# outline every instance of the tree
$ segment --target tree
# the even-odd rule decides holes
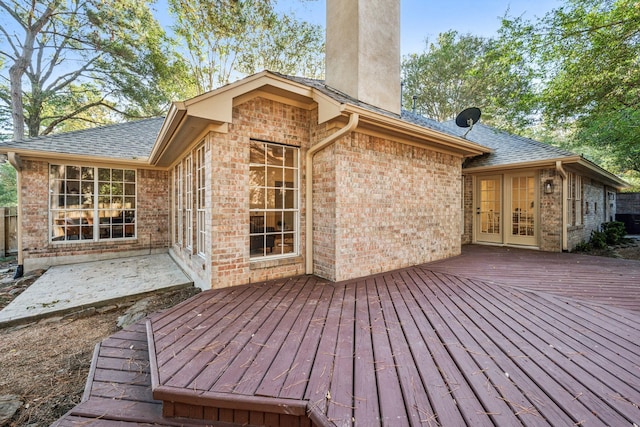
[[[412,108],[413,99],[415,95],[417,111],[426,116],[441,121],[453,119],[463,109],[473,106],[481,108],[483,121],[509,129],[520,126],[528,120],[531,109],[531,71],[524,61],[523,57],[508,49],[498,40],[487,39],[470,35],[459,35],[455,30],[439,34],[437,43],[426,42],[427,46],[423,54],[413,54],[405,57],[402,64],[403,76],[403,104],[406,109]]]
[[[552,11],[536,22],[530,22],[519,19],[508,19],[503,22],[503,28],[513,44],[513,49],[527,55],[532,63],[536,64],[543,87],[539,94],[543,115],[549,127],[573,128],[571,140],[573,150],[588,151],[595,155],[597,160],[619,172],[630,170],[640,172],[640,24],[640,9],[637,0],[567,0],[565,5]]]
[[[48,134],[57,129],[92,125],[114,121],[115,116],[129,118],[155,116],[164,111],[170,100],[189,86],[175,80],[185,74],[177,72],[182,64],[169,62],[169,42],[161,28],[150,12],[147,1],[129,0],[62,0],[46,1],[0,0],[0,10],[5,18],[0,25],[0,34],[4,37],[1,55],[9,67],[9,90],[0,91],[0,99],[11,107],[14,139],[21,140],[26,134],[31,137]]]
[[[17,186],[16,171],[8,162],[0,163],[0,207],[8,207],[17,206]]]
[[[299,21],[290,16],[279,16],[274,9],[275,0],[169,0],[170,11],[175,17],[174,32],[185,45],[192,75],[197,85],[197,91],[201,93],[212,90],[229,82],[232,78],[244,74],[249,74],[267,68],[273,71],[317,77],[321,74],[323,61],[324,41],[323,33],[319,27]]]

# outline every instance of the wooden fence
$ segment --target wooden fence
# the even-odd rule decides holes
[[[4,258],[8,255],[17,253],[18,248],[17,231],[18,218],[17,217],[17,207],[0,207],[0,257]]]

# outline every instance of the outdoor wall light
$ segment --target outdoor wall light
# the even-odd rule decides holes
[[[553,180],[547,180],[544,185],[544,193],[547,194],[552,194],[554,190]]]

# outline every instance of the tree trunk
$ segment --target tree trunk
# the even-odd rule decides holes
[[[22,92],[22,87],[21,80],[26,68],[25,65],[24,57],[20,57],[9,69],[10,82],[11,98],[11,104],[13,127],[13,139],[16,141],[21,141],[24,137],[24,124],[25,126]]]

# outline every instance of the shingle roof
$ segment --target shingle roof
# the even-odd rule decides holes
[[[495,151],[470,159],[465,164],[465,168],[496,166],[556,159],[567,157],[575,157],[576,154],[541,142],[511,134],[485,125],[477,123],[467,135],[465,139],[490,148]],[[457,127],[454,120],[442,123],[448,132],[461,137],[467,132],[468,128]]]
[[[126,159],[128,160],[145,159],[149,156],[163,122],[164,118],[160,117],[129,122],[58,134],[26,139],[19,142],[13,141],[0,144],[0,152],[15,151],[24,151],[43,152],[72,155],[86,155],[101,158]]]
[[[447,127],[436,121],[403,109],[400,116],[391,112],[361,101],[350,96],[331,87],[326,85],[323,80],[312,79],[308,78],[284,75],[277,73],[272,73],[283,78],[309,86],[318,90],[341,104],[346,103],[357,106],[370,111],[390,117],[402,120],[426,128],[442,132],[449,135],[458,136]]]

